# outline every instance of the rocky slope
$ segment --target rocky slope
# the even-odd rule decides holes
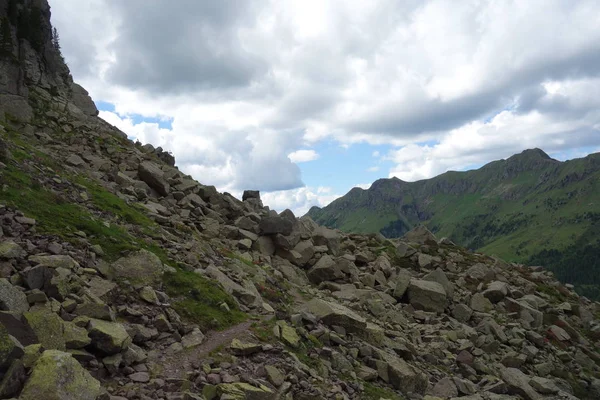
[[[279,214],[263,206],[258,192],[246,191],[241,201],[191,179],[176,168],[174,159],[160,149],[131,143],[122,132],[80,109],[69,97],[32,84],[28,88],[40,96],[23,98],[32,108],[32,116],[12,114],[0,127],[0,398],[32,399],[405,399],[592,399],[600,397],[600,305],[576,294],[570,286],[563,286],[548,272],[470,252],[419,227],[399,239],[389,240],[380,235],[351,235],[319,226],[308,217],[296,218],[289,210]]]
[[[313,208],[307,214],[318,223],[350,232],[363,233],[379,232],[388,237],[398,237],[421,223],[440,236],[447,236],[460,245],[511,261],[544,266],[552,270],[561,281],[574,284],[579,293],[595,298],[600,298],[600,266],[596,261],[600,255],[599,229],[600,213],[600,154],[592,154],[584,158],[562,162],[552,159],[540,149],[524,151],[505,160],[495,161],[475,170],[464,172],[449,172],[431,179],[414,182],[404,182],[396,178],[378,180],[367,190],[355,188],[323,209]]]

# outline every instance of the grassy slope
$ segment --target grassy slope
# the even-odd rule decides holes
[[[133,251],[143,248],[154,253],[165,263],[173,267],[175,271],[166,273],[164,277],[164,288],[173,298],[173,306],[181,315],[205,330],[216,328],[220,329],[244,320],[248,317],[239,310],[233,298],[217,284],[197,274],[181,269],[152,237],[160,237],[160,227],[146,215],[141,207],[127,203],[86,175],[69,173],[58,163],[27,141],[16,131],[10,130],[0,134],[0,138],[9,144],[11,159],[0,160],[7,166],[0,169],[0,204],[8,205],[21,211],[27,216],[36,219],[36,230],[41,233],[55,235],[76,245],[80,243],[78,232],[83,232],[91,243],[100,245],[105,253],[103,258],[107,261],[115,261],[126,251]],[[84,191],[89,200],[80,203],[75,199]],[[222,303],[229,305],[230,312],[223,311]],[[120,146],[133,145],[126,142]],[[107,136],[103,141],[112,141]],[[116,141],[112,145],[118,148]]]
[[[562,163],[549,159],[545,154],[532,150],[505,160],[493,162],[477,170],[465,172],[449,172],[431,179],[407,184],[397,179],[385,179],[375,182],[369,190],[355,189],[323,209],[312,209],[309,213],[317,222],[347,231],[364,232],[380,232],[389,237],[400,236],[416,224],[423,223],[439,236],[447,236],[465,246],[513,261],[538,263],[555,270],[561,279],[579,284],[589,283],[600,284],[600,276],[590,277],[590,271],[600,271],[600,267],[593,261],[600,252],[598,240],[600,213],[600,153]],[[579,254],[579,259],[584,261],[575,260],[572,254]]]

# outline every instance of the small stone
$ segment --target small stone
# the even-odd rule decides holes
[[[145,372],[137,372],[130,375],[129,374],[129,379],[134,382],[141,383],[146,383],[150,381],[149,373]]]
[[[260,344],[246,343],[242,342],[237,338],[232,340],[230,348],[234,354],[246,356],[263,351],[262,350],[262,346]]]
[[[141,299],[151,304],[159,304],[159,301],[157,296],[153,288],[149,286],[145,286],[140,290],[139,295]]]
[[[265,370],[267,374],[267,379],[276,387],[280,387],[283,383],[285,381],[285,377],[284,375],[277,367],[269,365],[265,365]]]

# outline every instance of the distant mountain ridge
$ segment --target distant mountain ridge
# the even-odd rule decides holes
[[[600,296],[597,286],[600,282],[600,227],[600,153],[591,154],[586,157],[563,162],[553,159],[540,148],[526,150],[507,159],[490,162],[479,169],[463,172],[450,171],[430,179],[406,183],[398,178],[378,179],[367,191],[356,187],[324,208],[312,207],[307,214],[320,224],[350,232],[365,233],[379,232],[388,237],[399,237],[416,225],[423,224],[439,236],[447,236],[461,245],[510,260],[543,265],[553,270],[561,280],[579,285],[579,291],[594,297]]]

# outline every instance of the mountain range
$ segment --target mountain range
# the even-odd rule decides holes
[[[450,171],[433,178],[414,182],[405,182],[396,178],[376,180],[369,189],[354,188],[344,196],[323,208],[312,207],[307,214],[317,222],[329,227],[357,233],[380,233],[387,237],[399,237],[417,225],[423,224],[439,236],[445,236],[465,247],[514,261],[543,265],[555,272],[562,281],[575,284],[580,292],[598,298],[600,279],[600,152],[586,157],[562,162],[551,158],[543,151],[537,148],[524,151],[507,159],[490,162],[479,169],[463,172]]]

